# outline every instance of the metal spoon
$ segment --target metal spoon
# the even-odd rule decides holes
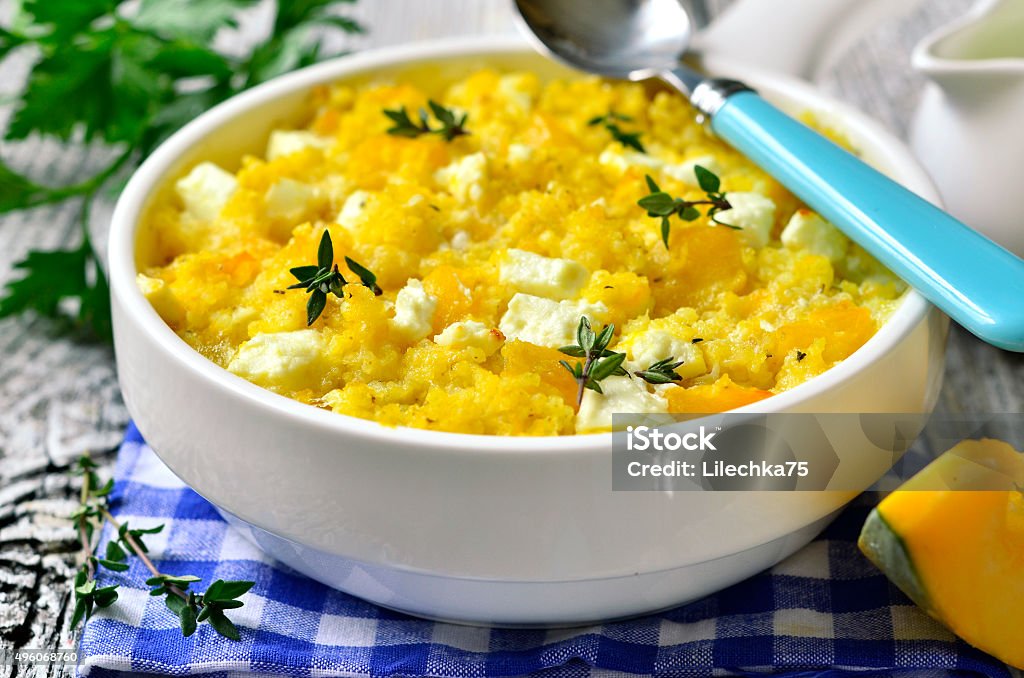
[[[749,158],[964,327],[987,342],[1005,349],[1024,353],[1024,261],[890,179],[804,125],[778,110],[741,82],[706,76],[680,63],[691,39],[692,26],[688,12],[679,0],[515,0],[522,22],[538,50],[579,69],[613,78],[636,80],[659,78],[683,94],[709,120],[712,131]]]

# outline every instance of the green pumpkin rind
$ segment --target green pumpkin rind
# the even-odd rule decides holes
[[[902,591],[916,604],[925,610],[931,612],[932,608],[929,597],[914,565],[913,560],[901,536],[893,530],[877,508],[871,511],[862,529],[858,542],[859,549]]]

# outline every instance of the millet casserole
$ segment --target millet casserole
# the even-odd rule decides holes
[[[640,86],[585,78],[541,83],[533,74],[483,70],[455,83],[433,88],[404,81],[322,87],[314,91],[306,127],[272,132],[264,157],[244,157],[235,172],[207,162],[190,169],[147,216],[140,249],[139,285],[168,326],[206,358],[256,384],[302,402],[392,426],[499,435],[563,435],[608,430],[612,412],[718,412],[749,404],[791,388],[841,362],[868,340],[894,308],[905,288],[898,280],[759,169],[705,131],[681,96]],[[618,369],[583,390],[572,370],[582,369],[586,355],[558,350],[578,343],[577,329],[585,316],[596,333],[614,323],[607,355],[624,354]],[[314,278],[326,230],[343,285],[288,288]],[[637,202],[658,192],[670,213],[666,248],[661,219]],[[721,180],[716,209],[696,167]],[[346,260],[376,277],[379,296]],[[307,326],[313,296],[326,297],[312,324]],[[637,377],[654,366],[664,378]],[[400,123],[403,106],[413,129]]]

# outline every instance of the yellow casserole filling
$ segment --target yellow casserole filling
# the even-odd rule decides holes
[[[735,408],[794,387],[845,359],[871,337],[898,302],[904,288],[895,278],[763,172],[705,131],[681,96],[592,78],[541,82],[531,74],[485,71],[435,89],[407,82],[323,87],[313,93],[307,127],[272,132],[264,158],[246,156],[235,173],[207,162],[190,169],[149,213],[140,286],[161,316],[183,339],[209,359],[254,383],[299,401],[388,425],[494,435],[564,435],[608,429],[611,412],[714,412]],[[559,363],[582,315],[597,325],[616,324],[611,350],[626,353],[631,372],[673,356],[681,381],[655,387],[638,378],[611,376],[601,382],[603,394],[588,390],[578,405],[576,380]],[[636,204],[647,192],[646,173],[671,195],[694,201],[704,196],[694,177],[694,164],[718,174],[733,209],[717,216],[741,230],[714,225],[705,215],[689,223],[673,218],[668,248],[662,244],[659,223]],[[306,291],[294,289],[290,268],[316,263],[317,246],[327,229],[342,273],[352,280],[343,258],[349,256],[375,273],[383,295],[355,283],[329,298],[321,316],[307,328]],[[468,134],[449,141],[434,133],[411,138],[389,134],[384,109],[417,111],[430,98],[466,115]],[[593,118],[615,112],[621,129],[638,133],[646,153],[625,146]]]

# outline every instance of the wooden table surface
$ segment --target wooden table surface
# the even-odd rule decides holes
[[[47,321],[27,317],[0,321],[0,467],[0,648],[66,648],[74,642],[68,631],[70,579],[76,564],[76,538],[65,516],[75,507],[75,483],[68,480],[67,465],[83,451],[90,451],[108,470],[128,416],[119,396],[111,349],[60,339]],[[929,0],[900,19],[871,32],[846,55],[820,85],[826,90],[866,111],[903,136],[922,82],[909,69],[908,50],[926,32],[965,11],[970,0]],[[349,40],[344,46],[357,49],[453,35],[513,32],[507,0],[362,0],[352,12],[371,29],[367,36]],[[949,413],[1020,412],[1024,406],[1024,358],[988,347],[956,327],[951,334],[941,408]],[[0,219],[0,282],[16,275],[11,266],[30,246],[50,247],[75,236],[74,204],[40,209]],[[29,142],[0,148],[5,159],[55,181],[102,161],[102,152],[66,152],[49,143]],[[4,65],[0,77],[0,96],[18,88],[26,65],[21,61]],[[62,673],[47,665],[20,671],[31,676]],[[101,237],[109,205],[99,208],[94,219]],[[0,23],[10,14],[12,0],[0,0]],[[0,127],[5,124],[10,110],[0,109]],[[15,674],[11,667],[0,667],[0,677]]]

